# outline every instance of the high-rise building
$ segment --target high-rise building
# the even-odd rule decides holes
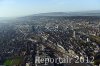
[[[87,40],[88,43],[90,41],[88,37]]]
[[[73,37],[76,38],[76,33],[77,32],[73,31]]]

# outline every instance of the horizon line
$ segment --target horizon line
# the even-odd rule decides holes
[[[100,11],[100,10],[86,10],[84,11],[67,11],[69,12],[61,11],[55,11],[47,12],[43,12],[31,14],[20,16],[12,16],[4,17],[0,17],[1,18],[16,18],[29,16],[41,14],[52,13],[73,13],[77,12],[75,13],[79,12],[83,12],[96,11]]]

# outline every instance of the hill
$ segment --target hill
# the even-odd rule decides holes
[[[55,12],[45,13],[35,14],[32,16],[100,16],[100,11],[99,10],[97,11],[93,10],[95,11],[91,11],[79,12]]]

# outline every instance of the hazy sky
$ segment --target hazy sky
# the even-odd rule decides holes
[[[30,15],[38,13],[53,12],[69,12],[73,11],[71,12],[78,11],[85,11],[96,10],[100,10],[100,0],[0,0],[0,17],[16,17],[21,16]]]

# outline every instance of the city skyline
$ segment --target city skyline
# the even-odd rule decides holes
[[[17,17],[30,15],[35,14],[41,13],[56,12],[72,12],[87,11],[96,10],[100,10],[100,3],[99,5],[100,0],[41,0],[43,1],[39,0],[0,0],[0,17]]]

